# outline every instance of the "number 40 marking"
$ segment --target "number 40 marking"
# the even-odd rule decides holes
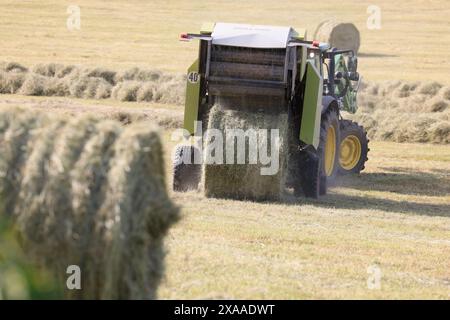
[[[200,78],[200,76],[198,72],[193,71],[188,74],[188,81],[191,83],[198,83],[198,82]]]

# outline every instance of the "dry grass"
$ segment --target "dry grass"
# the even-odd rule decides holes
[[[67,96],[88,99],[102,99],[111,98],[121,101],[142,101],[175,104],[183,104],[185,93],[185,78],[184,74],[174,75],[160,72],[160,71],[135,68],[120,72],[102,68],[89,68],[71,65],[67,66],[53,63],[34,65],[31,71],[14,62],[0,64],[0,93],[5,94],[17,93],[29,96]]]
[[[184,72],[195,58],[198,47],[196,42],[189,44],[177,42],[180,32],[196,32],[203,21],[215,21],[281,25],[290,25],[307,28],[311,37],[319,21],[332,18],[346,22],[353,22],[361,32],[360,65],[361,74],[368,80],[375,81],[390,79],[439,81],[448,84],[449,65],[446,60],[450,43],[450,26],[448,22],[449,9],[446,0],[430,1],[416,0],[412,2],[404,0],[397,1],[379,0],[375,2],[346,0],[340,1],[338,8],[335,1],[307,2],[288,0],[281,4],[270,0],[228,1],[168,1],[160,0],[143,2],[139,0],[121,1],[79,0],[75,3],[81,7],[81,30],[70,32],[66,28],[67,6],[74,3],[64,1],[58,2],[48,0],[38,1],[23,1],[3,0],[0,21],[2,50],[0,60],[10,61],[15,60],[26,65],[48,62],[110,67],[116,70],[139,66],[160,68],[165,71]],[[367,8],[373,3],[381,8],[381,30],[370,30],[365,26],[368,18]]]
[[[345,115],[363,125],[371,139],[401,142],[426,142],[446,144],[450,144],[450,101],[449,97],[450,87],[434,82],[414,82],[392,81],[394,82],[370,83],[365,85],[358,96],[359,109],[355,115]]]
[[[371,146],[370,158],[365,172],[359,177],[351,177],[341,180],[341,185],[331,189],[328,195],[316,201],[294,198],[288,195],[284,202],[259,203],[205,198],[199,193],[173,193],[174,200],[183,206],[183,217],[181,223],[171,230],[168,248],[166,280],[159,291],[161,298],[190,299],[204,298],[279,299],[385,298],[390,299],[433,298],[448,299],[450,292],[450,196],[450,147],[418,144],[400,144],[389,142],[373,142]],[[367,286],[367,268],[372,265],[380,266],[382,273],[381,290],[369,290]]]
[[[448,298],[450,292],[449,253],[450,153],[448,145],[400,144],[389,142],[371,142],[370,161],[361,177],[347,178],[327,196],[317,201],[290,198],[280,203],[258,203],[227,200],[207,199],[197,193],[173,194],[176,202],[183,206],[183,220],[170,234],[166,279],[159,292],[161,298]],[[198,47],[196,42],[188,44],[176,41],[180,32],[197,31],[203,20],[281,25],[307,26],[310,36],[319,22],[330,17],[355,23],[361,33],[360,72],[368,82],[389,80],[434,81],[447,85],[450,66],[447,62],[450,39],[449,10],[446,1],[376,1],[382,12],[382,30],[366,29],[367,8],[372,2],[340,1],[338,8],[335,1],[303,2],[288,0],[282,3],[266,0],[232,1],[120,1],[78,0],[82,13],[82,31],[69,32],[65,25],[67,2],[42,1],[38,2],[4,0],[0,14],[1,40],[3,45],[0,60],[9,61],[16,60],[26,66],[44,62],[90,66],[92,70],[102,66],[122,71],[114,75],[100,70],[91,75],[102,78],[137,81],[147,76],[126,69],[137,67],[154,68],[177,73],[184,72],[196,57]],[[32,108],[72,114],[95,112],[107,117],[116,115],[126,122],[135,116],[142,119],[138,108],[142,107],[143,119],[155,119],[169,124],[165,127],[180,126],[181,118],[179,107],[171,105],[148,104],[113,101],[79,101],[71,99],[1,95],[0,107],[24,104]],[[367,290],[367,266],[378,264],[383,272],[381,290]],[[426,104],[439,117],[444,104]],[[26,68],[18,64],[10,64],[7,68],[19,74]],[[151,88],[136,97],[158,95]],[[57,68],[56,76],[69,74],[71,70]],[[172,145],[166,135],[166,154],[170,154]],[[445,99],[450,100],[450,90],[442,92]],[[171,174],[170,164],[166,161],[167,174]],[[177,123],[173,125],[171,115],[175,116]],[[431,86],[426,92],[436,90]]]
[[[148,103],[125,102],[121,102],[113,100],[82,100],[70,98],[43,97],[39,96],[33,97],[26,97],[18,95],[2,95],[0,101],[0,108],[5,109],[18,106],[32,110],[37,110],[52,113],[64,114],[73,116],[88,113],[94,113],[105,119],[118,120],[126,125],[133,122],[147,121],[151,121],[164,128],[170,129],[182,127],[183,119],[183,113],[178,106],[172,106],[165,104],[152,103],[150,106]]]
[[[213,129],[218,130],[225,135],[218,150],[211,147],[218,144],[217,137],[207,136],[205,150],[206,157],[213,159],[222,148],[223,164],[208,163],[203,166],[202,182],[206,197],[257,200],[261,201],[268,200],[278,200],[281,196],[280,191],[285,181],[285,164],[283,160],[287,154],[287,136],[288,118],[286,113],[275,115],[271,114],[239,111],[216,105],[209,112],[208,130]],[[279,154],[277,171],[270,175],[262,175],[261,172],[273,163],[262,165],[261,155],[257,153],[256,158],[250,157],[250,148],[257,150],[263,149],[263,143],[266,147],[267,155],[278,154],[274,151],[278,148]],[[241,160],[236,150],[242,151],[239,145],[239,138],[232,136],[232,129],[254,130],[256,136],[245,138],[244,145],[246,151]],[[279,129],[279,134],[276,140],[272,140],[270,131],[263,134],[256,131],[261,128],[268,129]],[[256,149],[256,142],[260,147]]]

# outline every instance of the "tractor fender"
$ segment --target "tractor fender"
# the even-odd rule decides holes
[[[322,101],[322,109],[321,114],[323,114],[330,108],[336,108],[336,110],[339,110],[339,108],[337,100],[332,96],[323,96]]]

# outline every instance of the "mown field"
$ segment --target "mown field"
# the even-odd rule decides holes
[[[371,141],[369,159],[364,173],[356,177],[343,178],[338,185],[331,188],[328,195],[316,201],[295,198],[287,192],[281,203],[259,203],[227,200],[207,199],[200,193],[170,193],[175,202],[182,207],[182,219],[170,232],[167,241],[166,274],[159,291],[159,298],[288,298],[431,298],[450,299],[450,146]],[[16,61],[27,66],[49,62],[121,69],[137,66],[179,73],[187,67],[195,56],[196,44],[178,43],[178,33],[185,31],[196,31],[203,21],[230,21],[282,25],[305,26],[311,30],[322,20],[331,17],[354,22],[360,30],[362,38],[360,70],[365,79],[372,81],[388,80],[437,81],[449,85],[450,66],[447,62],[450,40],[449,8],[446,1],[366,1],[325,1],[318,3],[292,1],[179,1],[60,1],[0,1],[0,61]],[[90,100],[60,97],[29,97],[18,95],[0,95],[0,108],[22,106],[46,111],[76,114],[90,112],[121,120],[128,113],[142,121],[158,121],[162,127],[165,146],[167,176],[171,176],[171,154],[174,143],[170,138],[170,131],[180,123],[182,107],[169,104],[122,102],[115,100]],[[368,4],[377,4],[382,10],[382,30],[366,29],[367,9]],[[66,27],[68,4],[78,4],[81,9],[81,30],[69,32]],[[367,283],[370,266],[377,266],[382,273],[379,289],[369,290]]]
[[[194,0],[116,1],[85,0],[67,1],[44,0],[40,1],[26,0],[20,1],[0,0],[0,23],[2,51],[0,58],[9,61],[17,61],[27,65],[46,62],[53,62],[122,68],[133,66],[156,68],[182,73],[196,56],[197,43],[188,44],[177,41],[181,32],[197,32],[203,21],[213,21],[284,25],[307,28],[311,39],[317,25],[323,20],[333,18],[353,22],[360,30],[362,39],[360,71],[366,80],[400,79],[405,80],[433,80],[448,83],[449,65],[447,61],[450,42],[450,26],[448,19],[450,8],[445,0],[390,1],[386,0],[368,1],[343,0],[338,3],[329,0],[320,2],[288,0],[280,2],[270,0],[224,1],[217,0],[209,1]],[[68,5],[78,5],[81,10],[81,30],[70,32],[66,26]],[[377,5],[381,10],[381,30],[368,30],[367,25],[369,5]]]
[[[361,176],[342,179],[340,185],[330,189],[328,195],[316,201],[295,198],[288,194],[282,203],[258,203],[227,200],[205,199],[200,193],[172,194],[176,202],[183,206],[183,219],[169,234],[166,280],[160,290],[160,298],[235,298],[239,299],[262,298],[282,299],[309,298],[327,299],[332,298],[432,298],[449,299],[450,289],[450,147],[418,144],[400,144],[388,142],[373,142],[371,148],[367,169]],[[382,273],[380,289],[370,290],[367,285],[369,266],[378,266]]]

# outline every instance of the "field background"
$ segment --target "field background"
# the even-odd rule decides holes
[[[183,207],[183,219],[170,233],[167,243],[168,252],[166,278],[160,289],[161,298],[450,298],[450,145],[402,144],[372,141],[367,169],[361,176],[345,179],[326,196],[317,201],[292,198],[288,193],[282,203],[259,203],[206,199],[200,193],[172,194],[176,202]],[[310,36],[320,21],[331,17],[354,22],[360,30],[362,37],[360,71],[366,80],[435,80],[449,85],[450,7],[447,1],[317,1],[313,2],[253,0],[245,1],[99,1],[0,1],[0,61],[16,61],[27,66],[44,62],[110,67],[120,69],[135,66],[182,73],[195,57],[197,45],[177,42],[179,33],[187,31],[196,32],[203,21],[219,21],[299,26],[308,28]],[[68,98],[40,98],[4,95],[0,97],[0,106],[24,105],[30,107],[51,105],[55,111],[70,106],[80,107],[81,112],[110,112],[112,107],[134,111],[141,107],[148,111],[166,109],[179,117],[182,111],[179,107],[144,103],[122,103],[115,101],[90,101]],[[71,32],[66,29],[67,7],[70,3],[81,6],[81,30]],[[367,7],[372,3],[382,9],[382,30],[367,30]],[[381,290],[367,289],[367,267],[377,264],[382,272]],[[170,154],[174,144],[165,132],[167,173],[170,177]]]
[[[359,29],[362,37],[360,68],[361,74],[368,80],[400,79],[405,80],[435,80],[449,85],[450,65],[447,60],[450,43],[450,7],[447,0],[390,1],[386,0],[366,1],[346,0],[340,1],[252,0],[240,1],[162,0],[146,1],[138,0],[118,1],[84,0],[64,1],[32,0],[10,1],[0,0],[1,59],[28,64],[51,62],[67,63],[109,67],[116,69],[134,66],[157,68],[182,73],[195,57],[197,47],[195,43],[189,44],[177,42],[181,32],[198,32],[202,22],[213,21],[281,25],[307,28],[311,38],[318,23],[325,19],[333,18],[353,22]],[[81,31],[68,32],[66,25],[68,5],[78,5],[81,9]],[[368,17],[367,8],[370,4],[381,7],[381,30],[367,30],[366,23]]]

